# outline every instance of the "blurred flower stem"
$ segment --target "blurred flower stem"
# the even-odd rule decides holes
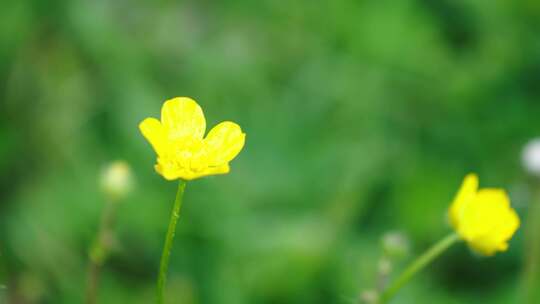
[[[86,295],[86,304],[92,304],[96,303],[100,275],[101,269],[107,258],[113,242],[113,226],[117,211],[118,205],[128,194],[131,191],[133,180],[130,167],[128,163],[124,161],[114,161],[105,167],[101,175],[100,182],[100,187],[105,196],[105,205],[101,215],[101,219],[97,236],[89,251],[88,277]]]
[[[525,248],[525,259],[524,278],[526,303],[538,303],[538,299],[540,298],[540,289],[537,287],[540,286],[540,204],[540,180],[535,178],[533,185],[533,196],[531,200],[527,220],[527,224]]]
[[[444,238],[434,245],[410,264],[396,280],[389,286],[385,290],[382,294],[381,293],[379,304],[386,303],[393,298],[393,297],[404,285],[410,281],[412,277],[426,266],[460,239],[459,235],[456,233],[452,233]]]
[[[88,278],[87,284],[86,299],[86,304],[94,304],[97,300],[97,293],[101,269],[108,255],[111,243],[112,228],[116,213],[118,204],[111,199],[107,199],[102,215],[98,235],[90,250],[89,255]]]
[[[185,189],[186,185],[186,181],[180,179],[179,183],[176,197],[171,215],[167,233],[166,236],[161,259],[160,264],[159,273],[157,281],[157,303],[162,304],[164,301],[163,296],[163,292],[166,281],[170,255],[175,234],[176,228],[177,223],[179,218]]]

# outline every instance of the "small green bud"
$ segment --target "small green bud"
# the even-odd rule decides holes
[[[385,255],[391,258],[402,258],[406,257],[409,253],[410,248],[409,241],[405,234],[397,231],[392,231],[394,232],[389,232],[385,234],[382,238],[382,247],[384,251]]]

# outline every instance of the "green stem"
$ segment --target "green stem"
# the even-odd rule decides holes
[[[102,215],[98,235],[91,248],[89,253],[88,274],[86,290],[86,304],[93,304],[97,302],[97,295],[101,269],[108,256],[111,243],[110,239],[111,237],[113,225],[116,214],[117,206],[118,202],[109,197],[106,202]]]
[[[434,245],[423,254],[410,264],[404,271],[381,295],[379,303],[387,303],[405,284],[409,282],[412,277],[452,245],[460,239],[460,238],[456,233],[452,233],[444,238]]]
[[[540,291],[538,287],[540,283],[540,186],[539,181],[535,180],[534,187],[534,196],[531,201],[529,206],[529,210],[526,221],[527,225],[526,231],[525,254],[525,265],[524,269],[525,287],[525,299],[524,303],[531,304],[536,303],[540,296]]]
[[[167,233],[160,263],[159,273],[157,283],[157,303],[162,304],[164,300],[163,299],[163,292],[166,281],[170,255],[175,234],[176,227],[180,214],[186,182],[184,180],[180,180],[176,197],[171,215]]]

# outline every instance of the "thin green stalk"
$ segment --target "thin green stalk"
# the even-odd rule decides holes
[[[102,215],[97,237],[89,252],[88,273],[86,292],[86,304],[92,304],[96,303],[101,269],[109,253],[110,245],[110,236],[112,233],[112,228],[114,221],[118,202],[114,201],[111,199],[107,199]]]
[[[452,233],[444,238],[434,245],[423,254],[410,264],[398,278],[381,294],[380,301],[381,304],[386,303],[407,283],[409,282],[412,277],[441,254],[452,245],[457,242],[460,238],[456,233]]]
[[[175,234],[177,222],[179,218],[183,199],[184,191],[186,186],[186,182],[184,180],[180,180],[176,197],[171,215],[167,233],[164,245],[161,259],[160,264],[159,273],[157,283],[157,303],[162,304],[164,300],[163,296],[163,292],[166,281],[170,255]]]
[[[525,254],[524,280],[525,286],[525,303],[530,304],[537,303],[540,296],[540,291],[538,287],[540,283],[540,181],[535,180],[534,187],[533,197],[531,201],[526,221],[527,225],[526,231]]]

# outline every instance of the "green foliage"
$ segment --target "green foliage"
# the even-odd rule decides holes
[[[105,265],[99,303],[151,303],[164,234],[177,185],[166,181],[153,172],[154,153],[136,129],[143,117],[157,116],[163,100],[176,96],[192,96],[203,106],[210,126],[224,119],[238,122],[248,135],[245,149],[233,163],[230,175],[197,180],[188,185],[171,261],[168,295],[171,303],[352,303],[374,282],[381,235],[397,228],[410,236],[414,255],[447,233],[446,210],[465,173],[478,172],[484,185],[507,187],[520,213],[526,204],[524,176],[518,160],[523,143],[539,133],[540,7],[536,1],[437,1],[415,0],[385,1],[181,1],[5,1],[0,6],[0,302],[5,298],[20,303],[82,303],[87,257],[105,200],[99,190],[99,169],[112,159],[125,159],[132,165],[136,179],[135,192],[118,207],[116,246]],[[464,247],[455,248],[409,286],[395,303],[517,303],[522,261],[521,230],[507,253],[484,261],[470,256]]]

